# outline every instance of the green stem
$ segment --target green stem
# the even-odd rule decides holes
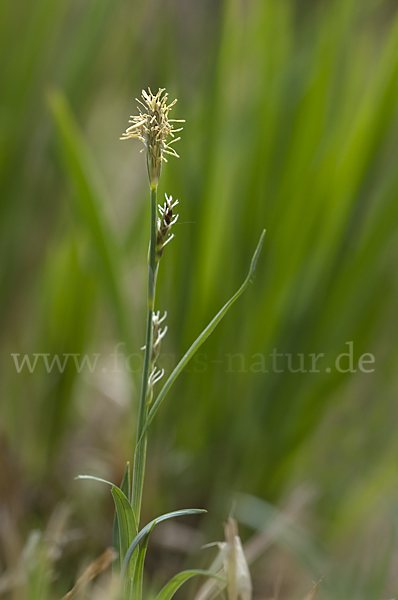
[[[143,433],[147,415],[147,399],[151,360],[153,329],[153,318],[155,297],[157,269],[156,260],[156,239],[157,229],[156,225],[157,213],[157,185],[151,188],[151,231],[148,270],[147,322],[146,329],[146,341],[140,401],[138,418],[132,489],[132,506],[135,516],[138,528],[139,524],[145,471],[147,435]]]

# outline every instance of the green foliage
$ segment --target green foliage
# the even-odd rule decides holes
[[[143,578],[144,569],[144,565],[149,537],[152,530],[156,523],[153,523],[152,527],[146,534],[143,538],[139,549],[137,558],[133,577],[132,598],[139,600],[142,600]]]
[[[157,524],[176,517],[206,513],[204,509],[187,509],[176,511],[162,515],[153,520],[137,532],[136,520],[130,501],[122,490],[110,482],[97,477],[80,475],[76,479],[91,480],[106,484],[111,486],[111,492],[114,500],[119,531],[118,535],[119,547],[119,560],[122,565],[121,574],[121,580],[123,587],[123,598],[128,599],[141,600],[142,596],[143,574],[145,557],[150,534]],[[182,583],[188,578],[196,574],[215,575],[202,571],[190,571],[190,575],[184,578],[184,573],[180,574],[182,578],[173,578],[168,588],[161,592],[171,597]],[[129,482],[129,465],[127,465],[126,472],[123,483]]]
[[[137,534],[137,528],[133,511],[130,502],[119,488],[113,487],[111,491],[115,504],[119,527],[120,549],[120,561],[123,562],[131,542]]]
[[[131,502],[131,473],[130,464],[131,463],[127,462],[125,473],[120,487],[120,490],[127,499],[130,504]],[[113,528],[113,548],[119,548],[120,544],[119,523],[117,509],[115,512]],[[115,566],[116,568],[121,566],[120,558],[123,554],[120,552]],[[135,530],[135,536],[137,531],[134,514],[133,515]],[[114,498],[116,503],[115,496]]]
[[[164,398],[175,381],[184,368],[189,362],[202,345],[212,333],[217,326],[238,298],[240,297],[247,287],[253,276],[263,243],[265,231],[263,231],[252,259],[249,272],[244,282],[238,290],[221,309],[193,343],[174,369],[166,382],[157,396],[148,414],[143,431],[145,433],[153,419]]]
[[[199,575],[203,575],[207,577],[217,577],[209,571],[199,570],[190,570],[181,572],[174,576],[164,587],[159,593],[156,597],[156,600],[170,600],[181,586],[185,582],[194,577]]]
[[[137,537],[137,526],[133,510],[130,501],[122,490],[110,482],[93,476],[81,476],[76,479],[86,479],[105,483],[111,486],[111,491],[115,505],[118,527],[119,557],[121,563],[123,563],[131,543]]]
[[[144,527],[141,530],[137,535],[132,541],[130,546],[124,558],[122,568],[122,578],[124,578],[128,571],[129,564],[133,556],[136,549],[141,542],[152,530],[155,525],[167,520],[177,517],[182,516],[188,515],[205,513],[206,511],[202,509],[185,509],[165,514],[158,517],[149,523]]]
[[[107,1],[3,1],[0,6],[0,31],[2,98],[0,110],[0,253],[3,258],[0,274],[1,332],[0,401],[1,434],[11,457],[0,474],[6,504],[19,507],[18,490],[34,488],[20,508],[28,527],[42,520],[51,506],[76,492],[69,482],[81,466],[76,457],[106,473],[124,463],[132,448],[130,411],[120,386],[99,371],[87,376],[72,367],[50,374],[42,367],[17,373],[10,354],[102,352],[126,340],[129,354],[142,347],[145,280],[144,266],[147,250],[148,212],[145,165],[137,145],[118,142],[141,88],[165,86],[179,98],[178,111],[186,123],[179,149],[181,160],[165,165],[160,191],[180,198],[180,223],[175,226],[176,239],[166,248],[159,280],[157,302],[170,313],[164,368],[172,374],[178,359],[245,276],[257,233],[264,226],[268,230],[254,285],[233,309],[180,377],[150,432],[152,438],[146,518],[182,501],[190,505],[198,499],[213,507],[211,533],[229,509],[231,496],[237,489],[276,503],[299,482],[311,479],[319,492],[313,518],[333,556],[346,567],[346,579],[367,582],[368,575],[344,558],[364,549],[358,539],[396,505],[396,465],[397,253],[398,181],[396,165],[398,40],[396,7],[390,1],[332,0],[322,3],[292,0],[189,2],[182,8],[170,3]],[[325,371],[352,340],[357,372]],[[77,519],[89,532],[98,530],[98,513],[86,500],[77,502]],[[304,372],[290,373],[285,355],[277,358],[281,373],[273,371],[270,353],[290,354],[297,370],[301,353],[306,357]],[[356,365],[365,351],[376,355],[375,373],[363,374]],[[312,373],[308,355],[324,353],[318,373]],[[132,373],[127,396],[137,406],[136,375]],[[164,440],[169,440],[176,452],[164,451]],[[106,512],[99,497],[97,509]],[[50,495],[35,492],[50,488]]]

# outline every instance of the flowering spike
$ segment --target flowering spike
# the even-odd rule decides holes
[[[148,386],[147,405],[148,405],[152,402],[153,394],[153,388],[155,384],[161,380],[164,375],[164,369],[162,369],[158,370],[155,366],[149,375]]]
[[[163,206],[158,205],[158,208],[160,216],[157,220],[157,231],[156,254],[156,260],[158,261],[161,259],[165,245],[174,238],[174,234],[170,234],[170,230],[173,224],[175,224],[178,218],[178,214],[173,213],[175,208],[179,202],[173,199],[171,195],[168,197],[166,193],[165,196],[166,200]]]
[[[164,369],[159,370],[155,367],[152,371],[149,378],[149,386],[152,387],[164,376]]]
[[[131,116],[129,121],[132,125],[122,135],[120,139],[124,139],[137,138],[143,142],[147,153],[147,163],[149,179],[151,187],[156,187],[160,177],[162,161],[168,162],[164,155],[166,153],[175,157],[179,157],[174,148],[170,145],[181,138],[175,138],[174,134],[182,130],[182,128],[174,129],[173,123],[181,123],[186,122],[183,120],[169,119],[169,111],[177,101],[177,98],[167,106],[167,101],[168,95],[164,88],[159,89],[155,96],[149,87],[148,91],[142,90],[142,100],[136,99],[143,108],[137,107],[139,113],[138,116]],[[167,141],[168,135],[174,139]]]

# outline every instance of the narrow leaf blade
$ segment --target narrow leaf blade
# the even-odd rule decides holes
[[[145,558],[150,534],[152,530],[156,523],[152,523],[154,524],[144,537],[141,544],[138,554],[136,563],[134,571],[132,589],[132,597],[136,600],[142,600],[143,576]]]
[[[130,463],[127,461],[126,468],[122,482],[120,486],[121,491],[122,491],[131,503],[131,474]],[[118,518],[116,509],[115,512],[113,527],[113,548],[120,548],[119,527]],[[114,563],[114,571],[118,571],[121,565],[120,556]]]
[[[111,482],[110,482],[107,480],[94,476],[86,475],[79,475],[74,479],[79,480],[90,480],[102,483],[104,483],[113,487],[115,485]]]
[[[137,536],[137,529],[133,510],[130,503],[124,493],[119,488],[114,486],[111,491],[115,504],[117,517],[119,528],[119,537],[120,561],[123,562],[125,556],[133,539]]]
[[[228,301],[216,315],[194,342],[176,366],[156,398],[148,415],[146,421],[141,437],[138,441],[137,445],[141,442],[146,431],[153,419],[156,413],[169,390],[181,372],[200,347],[207,339],[235,302],[242,294],[247,287],[254,273],[262,247],[265,234],[265,229],[263,231],[253,256],[248,274],[244,282],[238,290]]]
[[[109,481],[94,476],[80,475],[75,479],[84,479],[91,480],[106,484],[111,486],[111,491],[115,504],[116,512],[119,528],[119,544],[120,560],[122,563],[132,542],[137,535],[137,527],[133,510],[131,505],[128,499],[122,490]]]
[[[131,559],[138,545],[148,532],[150,532],[155,525],[166,520],[176,517],[181,516],[195,514],[200,514],[208,512],[203,509],[185,509],[165,514],[155,519],[148,524],[140,531],[131,544],[125,556],[123,563],[121,575],[122,579],[126,576],[127,570]]]
[[[170,600],[181,586],[184,583],[190,579],[195,576],[201,575],[218,579],[224,581],[223,579],[217,576],[210,571],[200,570],[186,570],[188,571],[183,571],[174,576],[163,588],[157,596],[155,600]]]
[[[124,476],[122,482],[120,486],[121,491],[123,492],[128,499],[131,504],[131,471],[130,462],[128,461],[126,465],[126,468]]]

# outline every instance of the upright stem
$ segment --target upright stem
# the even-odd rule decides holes
[[[137,429],[132,488],[132,504],[138,528],[140,516],[145,470],[147,438],[146,432],[142,437],[147,414],[147,406],[148,384],[150,371],[153,331],[153,318],[155,297],[157,269],[156,260],[156,241],[157,229],[156,225],[157,213],[157,185],[151,188],[151,231],[148,270],[147,322],[146,327],[146,341],[140,401]]]

